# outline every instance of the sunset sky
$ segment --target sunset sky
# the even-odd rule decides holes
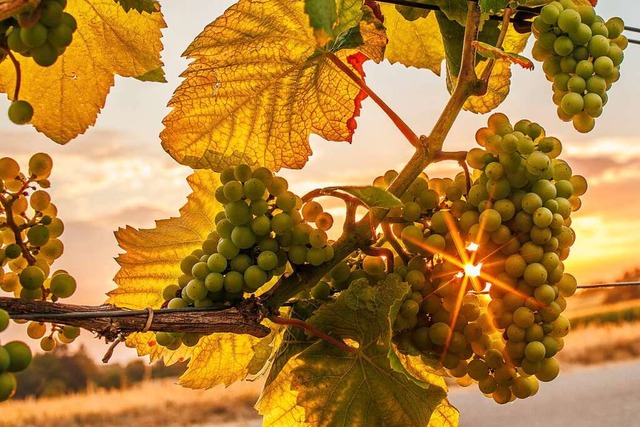
[[[119,227],[129,225],[140,228],[153,227],[153,220],[177,215],[189,191],[185,178],[191,170],[178,164],[162,150],[158,135],[162,129],[161,119],[169,112],[165,106],[180,81],[179,75],[188,63],[179,57],[189,43],[204,27],[233,3],[229,0],[191,0],[187,2],[162,1],[168,27],[165,31],[163,59],[169,84],[151,84],[118,77],[96,126],[66,146],[58,146],[30,128],[11,125],[3,113],[0,117],[0,157],[10,155],[24,165],[32,153],[45,150],[55,158],[51,194],[66,225],[64,237],[65,255],[55,265],[67,269],[79,280],[79,290],[71,302],[97,304],[105,300],[104,293],[115,286],[112,280],[118,268],[113,259],[119,251],[112,233]],[[638,250],[640,235],[640,140],[638,133],[640,86],[640,46],[629,45],[622,68],[622,78],[609,93],[609,102],[594,131],[587,135],[577,134],[571,125],[557,119],[550,84],[545,80],[540,65],[532,72],[515,67],[511,95],[499,109],[515,122],[523,117],[540,123],[548,133],[561,139],[564,146],[563,158],[571,164],[574,171],[587,177],[590,188],[573,223],[578,237],[566,267],[583,283],[617,278],[626,270],[640,265]],[[313,155],[303,171],[282,171],[296,193],[327,185],[350,184],[367,184],[390,168],[400,169],[412,155],[412,148],[373,102],[364,102],[353,143],[331,143],[312,137]],[[444,79],[423,70],[410,69],[397,65],[366,63],[367,82],[418,133],[428,133],[447,99]],[[445,144],[447,150],[473,149],[475,130],[486,124],[487,117],[463,112]],[[640,25],[640,6],[634,0],[601,1],[598,10],[603,17],[622,16],[631,25]],[[458,171],[456,164],[440,164],[426,170],[430,176],[445,176]],[[6,111],[9,102],[0,99],[0,111]],[[103,347],[97,346],[96,354],[105,352]],[[130,353],[120,348],[120,357]]]

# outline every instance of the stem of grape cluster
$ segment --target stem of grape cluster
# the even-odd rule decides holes
[[[498,39],[496,43],[496,48],[502,49],[503,44],[507,34],[510,23],[510,18],[512,14],[512,8],[506,8],[504,12],[501,31],[499,35]],[[489,59],[488,63],[484,70],[480,79],[487,85],[493,71],[496,61],[497,60],[493,58]]]
[[[277,324],[288,326],[294,326],[303,328],[310,334],[320,339],[345,351],[355,353],[357,349],[348,345],[344,342],[333,337],[321,331],[310,324],[299,319],[293,318],[287,318],[279,316],[270,316],[269,320]]]
[[[16,81],[14,93],[13,101],[18,100],[21,86],[21,67],[19,62],[10,50],[6,48],[2,47],[1,50],[9,57],[13,64],[16,72]]]

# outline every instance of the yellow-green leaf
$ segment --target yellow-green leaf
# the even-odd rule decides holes
[[[395,318],[402,300],[408,289],[407,285],[395,280],[388,280],[372,288],[366,280],[353,282],[348,290],[342,292],[334,302],[324,305],[307,321],[324,332],[357,343],[357,349],[347,352],[323,341],[318,342],[302,352],[296,359],[301,365],[292,370],[292,389],[298,392],[297,404],[305,409],[306,423],[317,426],[353,425],[380,426],[384,425],[425,426],[433,412],[445,396],[444,390],[437,385],[419,384],[405,374],[393,371],[389,357],[391,346],[391,323]]]
[[[327,189],[332,191],[336,190],[344,192],[353,196],[369,207],[374,207],[390,209],[403,206],[402,201],[388,191],[382,188],[373,186],[341,186],[339,187],[330,187]]]
[[[126,252],[118,256],[116,260],[121,267],[114,279],[119,286],[108,293],[109,298],[107,302],[121,307],[132,308],[158,307],[163,303],[162,290],[167,286],[176,282],[181,273],[180,263],[184,257],[200,247],[205,238],[215,227],[215,215],[223,209],[213,196],[215,189],[220,183],[217,174],[209,171],[197,171],[187,179],[193,191],[186,204],[180,211],[179,217],[157,221],[154,229],[138,229],[127,227],[116,232],[116,237],[120,246]]]
[[[428,427],[457,427],[459,424],[459,412],[447,399],[443,399],[443,400],[434,411],[429,422]]]
[[[434,14],[430,13],[426,18],[421,18],[414,21],[407,21],[396,9],[393,5],[385,4],[380,4],[385,19],[384,24],[387,29],[389,41],[385,51],[385,58],[392,63],[400,63],[408,67],[425,68],[430,70],[439,75],[445,55],[441,34]]]
[[[304,10],[304,1],[274,0],[267,2],[240,0],[200,34],[184,54],[194,60],[183,74],[184,80],[170,101],[171,113],[164,119],[165,128],[161,135],[163,146],[178,162],[196,168],[210,168],[217,171],[241,163],[266,166],[273,169],[303,167],[311,153],[308,139],[311,131],[330,141],[349,141],[356,126],[353,119],[357,114],[362,97],[360,88],[331,62],[323,51],[316,50],[316,40]],[[335,54],[355,72],[362,73],[361,64],[365,59],[382,60],[386,38],[383,30],[374,22],[362,21],[360,31],[366,44],[355,49],[340,50]]]
[[[311,425],[305,422],[305,410],[297,404],[298,396],[298,392],[292,388],[291,384],[292,378],[291,372],[302,365],[302,362],[294,358],[289,360],[275,380],[267,384],[264,389],[256,406],[259,412],[263,416],[262,427],[276,427],[287,426],[306,427]]]
[[[120,5],[111,0],[69,0],[66,11],[76,18],[78,25],[73,42],[53,66],[45,68],[36,65],[32,59],[19,56],[22,74],[20,98],[32,103],[35,112],[32,122],[36,129],[62,145],[82,133],[95,123],[98,114],[104,106],[106,97],[114,83],[114,75],[137,77],[163,66],[160,60],[161,42],[161,29],[166,27],[161,12],[141,14],[134,10],[127,13]],[[3,61],[0,65],[0,90],[13,98],[16,74],[10,61]]]
[[[495,61],[495,65],[488,83],[488,89],[486,94],[482,96],[471,96],[464,105],[464,109],[475,113],[487,113],[498,107],[506,98],[510,90],[511,78],[511,62],[507,59],[500,59]],[[503,44],[503,50],[514,53],[519,53],[523,51],[525,47],[530,34],[519,34],[510,26]],[[484,61],[476,66],[476,72],[480,76],[490,61]]]

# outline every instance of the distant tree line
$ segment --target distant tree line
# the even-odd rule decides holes
[[[147,379],[170,377],[175,378],[183,373],[186,368],[186,363],[181,363],[166,367],[161,361],[150,366],[141,360],[133,360],[125,365],[118,364],[98,365],[88,354],[84,346],[80,346],[75,352],[71,351],[65,346],[60,346],[52,352],[35,355],[32,363],[29,368],[17,375],[20,386],[17,391],[16,398],[35,397],[47,397],[65,394],[82,392],[97,388],[111,389],[116,388],[124,388]]]

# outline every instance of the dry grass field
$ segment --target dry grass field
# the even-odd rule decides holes
[[[245,426],[248,420],[257,420],[258,415],[253,406],[263,384],[247,382],[235,384],[227,389],[219,387],[208,390],[189,390],[176,385],[174,381],[162,380],[149,382],[124,390],[105,391],[101,389],[91,393],[36,400],[11,401],[0,404],[0,427],[78,427],[82,426],[101,427],[126,426],[138,427],[155,426],[169,427],[188,426]]]

